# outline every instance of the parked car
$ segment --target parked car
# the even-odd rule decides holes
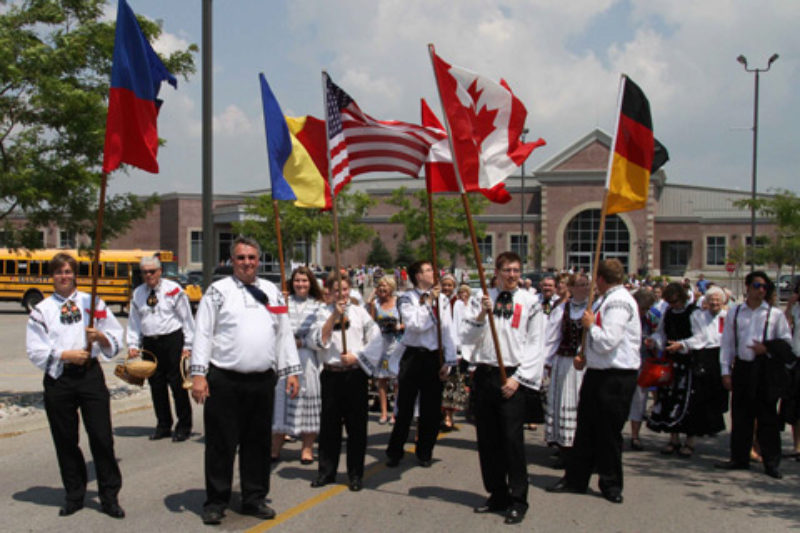
[[[800,281],[800,274],[790,275],[792,274],[785,274],[780,276],[777,284],[778,288],[779,298],[782,302],[788,300],[791,294]]]

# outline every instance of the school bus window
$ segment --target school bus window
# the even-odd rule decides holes
[[[18,274],[23,275],[28,274],[28,262],[26,261],[18,261],[17,266],[18,264]]]
[[[117,277],[123,277],[127,278],[129,270],[129,264],[127,263],[118,263],[117,266]]]
[[[89,276],[90,274],[90,263],[85,261],[80,261],[78,267],[78,275],[81,276]]]
[[[41,274],[44,276],[49,276],[50,274],[50,262],[48,261],[43,261],[41,264]]]
[[[12,260],[5,260],[4,262],[3,260],[4,266],[4,273],[9,274],[15,274],[16,272],[16,268],[15,266],[16,262]]]
[[[40,274],[41,261],[31,261],[30,264],[29,274],[33,276],[39,276]]]
[[[104,262],[103,265],[103,272],[102,276],[105,277],[114,277],[116,276],[115,267],[115,263],[109,262]]]

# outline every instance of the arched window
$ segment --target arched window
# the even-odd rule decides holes
[[[601,214],[600,209],[588,209],[581,212],[572,219],[567,226],[565,233],[565,263],[568,268],[572,268],[577,271],[582,268],[587,272],[591,272]],[[614,258],[619,259],[627,271],[629,266],[630,239],[628,230],[623,220],[617,215],[606,216],[601,255],[601,259]]]

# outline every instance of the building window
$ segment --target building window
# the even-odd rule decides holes
[[[661,270],[662,274],[681,275],[687,270],[691,256],[692,250],[692,241],[662,241],[661,246]]]
[[[59,230],[59,242],[58,247],[62,249],[69,248],[76,248],[75,233],[64,230]]]
[[[224,232],[220,232],[218,242],[219,243],[218,250],[218,260],[220,264],[225,263],[229,263],[230,259],[230,247],[235,239],[235,235],[232,233]]]
[[[477,239],[478,247],[483,263],[491,264],[493,260],[493,236],[488,233],[485,237]]]
[[[510,234],[510,251],[511,251],[519,255],[522,259],[523,263],[526,263],[527,261],[529,247],[528,234]]]
[[[202,263],[202,249],[203,233],[202,231],[192,230],[190,233],[190,263]]]
[[[581,270],[585,272],[591,272],[601,215],[601,211],[597,209],[587,209],[575,216],[568,224],[565,233],[566,266],[577,272]],[[606,217],[601,254],[601,259],[617,258],[627,271],[629,265],[630,237],[626,224],[617,214]]]
[[[726,247],[726,236],[706,236],[706,265],[714,265],[721,266],[725,264],[727,254]]]

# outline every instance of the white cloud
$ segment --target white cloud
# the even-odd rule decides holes
[[[163,31],[153,44],[153,48],[157,53],[168,56],[174,52],[187,49],[190,44],[189,41],[169,32]]]
[[[254,124],[248,116],[238,106],[231,104],[220,114],[213,117],[213,126],[215,135],[226,137],[234,137],[252,134],[255,130]]]

